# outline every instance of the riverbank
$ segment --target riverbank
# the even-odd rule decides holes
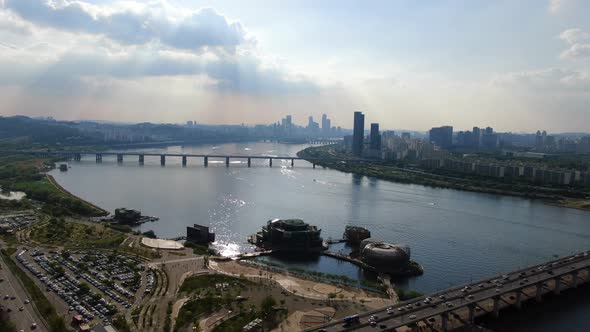
[[[347,173],[352,173],[394,182],[414,184],[418,184],[426,186],[500,195],[515,196],[533,199],[539,199],[548,204],[568,208],[590,211],[590,200],[577,197],[570,197],[563,194],[568,190],[563,190],[519,183],[500,182],[492,178],[486,178],[480,177],[476,179],[433,173],[425,170],[407,169],[376,160],[374,163],[360,162],[356,163],[336,162],[315,160],[313,162],[317,165]],[[303,158],[350,158],[350,156],[338,153],[332,146],[321,146],[319,147],[310,147],[298,152],[297,156]]]
[[[97,216],[105,216],[111,213],[108,212],[108,211],[96,205],[73,194],[64,188],[56,181],[52,175],[46,173],[46,177],[49,182],[62,193],[72,198],[73,199],[78,200],[91,207],[96,210],[97,210]]]

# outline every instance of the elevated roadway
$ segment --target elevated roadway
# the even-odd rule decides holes
[[[448,331],[458,327],[473,324],[477,317],[488,314],[499,316],[500,310],[509,306],[520,308],[523,302],[532,299],[540,302],[544,295],[551,292],[557,294],[566,289],[576,287],[581,284],[590,281],[590,252],[584,252],[565,257],[555,260],[461,286],[452,288],[433,294],[397,304],[393,306],[360,314],[357,321],[351,324],[342,319],[310,329],[305,331],[444,331]]]

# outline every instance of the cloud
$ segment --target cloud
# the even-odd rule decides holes
[[[41,0],[4,0],[4,7],[24,19],[37,25],[70,32],[76,32],[103,36],[124,45],[139,45],[151,42],[158,42],[169,47],[186,50],[199,51],[208,48],[215,48],[233,53],[238,46],[246,41],[246,33],[239,22],[229,22],[226,18],[211,8],[207,8],[181,15],[175,16],[160,13],[163,4],[159,3],[140,6],[136,3],[133,7],[116,9],[96,6],[80,1],[61,0],[58,5],[53,1]]]
[[[549,0],[548,9],[548,11],[552,14],[556,14],[563,11],[568,8],[570,8],[578,1],[576,0]]]
[[[590,41],[590,34],[578,28],[574,28],[565,30],[561,33],[560,32],[559,38],[565,41],[570,45],[585,41]]]
[[[30,35],[32,32],[31,26],[25,23],[6,12],[0,11],[0,31],[7,31],[14,34],[21,35]]]
[[[574,28],[563,31],[558,37],[563,40],[569,44],[569,48],[564,51],[560,54],[560,58],[564,59],[573,60],[585,58],[590,58],[590,34],[578,28]]]
[[[116,79],[123,80],[139,80],[146,77],[194,77],[197,83],[202,76],[208,77],[206,88],[218,91],[257,95],[316,93],[319,87],[307,77],[292,76],[281,66],[269,65],[258,56],[252,39],[238,22],[231,22],[210,7],[196,11],[170,7],[166,1],[143,2],[122,2],[110,5],[98,6],[81,1],[63,0],[58,1],[32,0],[0,0],[0,25],[3,17],[10,18],[8,25],[33,27],[29,40],[18,45],[0,42],[0,84],[7,85],[23,84],[30,88],[49,92],[56,89],[71,88],[89,81]]]
[[[560,58],[574,60],[584,58],[590,58],[590,44],[575,44],[571,46],[571,47],[560,54]]]
[[[68,53],[61,56],[57,61],[39,65],[35,68],[26,61],[19,63],[13,61],[0,63],[0,70],[5,73],[0,82],[6,84],[24,83],[38,90],[49,90],[66,85],[74,85],[78,82],[83,82],[85,78],[114,79],[129,80],[148,77],[183,76],[187,77],[204,75],[211,79],[208,87],[224,92],[233,92],[256,95],[315,94],[320,88],[310,80],[303,77],[290,77],[279,68],[264,66],[258,58],[249,54],[221,57],[206,56],[183,53],[144,50],[118,54],[110,54],[104,50],[86,53]]]
[[[586,72],[559,68],[547,68],[537,70],[517,72],[513,72],[497,75],[493,78],[491,82],[493,86],[500,87],[538,92],[540,91],[547,92],[581,92],[585,94],[590,94],[590,74]]]

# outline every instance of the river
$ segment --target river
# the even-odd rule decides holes
[[[153,229],[159,237],[173,237],[185,235],[185,227],[194,223],[209,225],[216,234],[218,247],[225,254],[251,250],[245,237],[258,231],[267,220],[275,218],[300,218],[321,228],[323,237],[341,238],[345,225],[360,225],[368,228],[374,236],[395,243],[402,243],[411,247],[412,258],[424,266],[425,274],[419,277],[397,281],[399,285],[426,293],[551,259],[555,255],[564,255],[590,248],[590,212],[558,207],[527,199],[395,183],[340,172],[319,167],[315,169],[306,161],[295,161],[295,166],[290,168],[290,160],[275,161],[273,167],[268,167],[268,160],[253,160],[251,169],[244,161],[232,160],[230,167],[225,167],[224,161],[209,160],[209,167],[204,168],[202,159],[188,159],[188,167],[182,167],[180,158],[167,158],[165,167],[160,166],[159,157],[146,157],[144,166],[140,166],[136,157],[127,157],[121,165],[114,158],[103,157],[103,164],[97,164],[91,155],[78,162],[72,162],[68,172],[52,171],[52,175],[67,190],[110,211],[118,207],[138,208],[143,214],[161,217],[159,222],[143,224],[142,231]],[[146,152],[193,153],[292,156],[307,146],[259,142],[218,145],[180,146],[141,150]],[[334,262],[323,257],[314,261],[291,263],[326,272],[363,278],[355,266]]]

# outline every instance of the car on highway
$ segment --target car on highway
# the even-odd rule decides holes
[[[410,314],[409,319],[413,319],[412,320],[417,318],[416,315],[411,315]]]
[[[357,315],[351,315],[353,316],[348,316],[344,318],[344,322],[343,327],[350,327],[351,325],[360,323],[360,317]]]

